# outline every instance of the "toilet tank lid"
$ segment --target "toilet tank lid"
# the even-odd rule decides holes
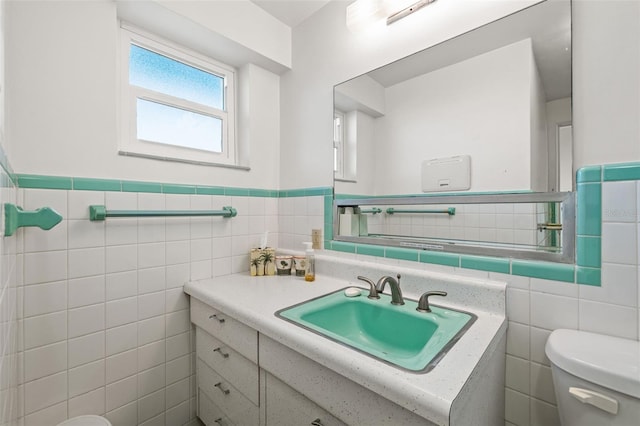
[[[635,397],[640,399],[640,342],[621,338],[574,330],[559,329],[552,332],[547,342],[545,349],[546,354],[553,364],[567,372],[583,379],[619,392]]]
[[[108,420],[103,417],[95,415],[83,415],[75,417],[62,422],[56,426],[111,426],[111,424]]]

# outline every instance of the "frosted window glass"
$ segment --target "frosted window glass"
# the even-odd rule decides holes
[[[179,108],[167,106],[162,104],[141,99],[137,99],[137,137],[141,140],[202,150],[218,153],[222,152],[222,120],[218,118],[196,113]]]
[[[211,107],[224,110],[224,79],[219,76],[212,74],[135,45],[130,44],[129,79],[130,84],[147,89],[166,94]]]

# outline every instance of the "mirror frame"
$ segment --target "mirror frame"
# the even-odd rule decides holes
[[[575,192],[550,192],[548,193],[518,193],[470,194],[406,197],[352,198],[334,199],[333,208],[333,240],[361,244],[398,247],[411,249],[477,255],[567,263],[575,263],[575,224],[576,220],[575,207]],[[562,222],[561,238],[562,246],[560,252],[551,252],[539,250],[500,246],[495,243],[463,240],[457,245],[454,240],[448,242],[437,239],[431,240],[427,237],[423,238],[424,242],[414,240],[408,235],[406,239],[362,236],[339,236],[339,208],[388,205],[422,205],[445,204],[494,204],[517,203],[544,203],[546,202],[560,202]]]

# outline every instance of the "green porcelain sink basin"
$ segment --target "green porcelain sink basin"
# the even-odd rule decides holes
[[[368,290],[361,289],[361,295],[357,297],[346,297],[342,289],[337,291],[278,311],[276,316],[311,331],[392,365],[412,372],[425,373],[433,369],[440,360],[477,318],[474,314],[439,307],[431,304],[432,313],[423,313],[416,311],[417,301],[405,299],[405,305],[397,306],[390,303],[391,297],[383,293],[378,300],[367,299]]]

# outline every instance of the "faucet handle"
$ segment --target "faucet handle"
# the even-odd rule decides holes
[[[429,291],[422,294],[418,302],[418,306],[417,306],[416,310],[420,312],[431,312],[428,298],[431,296],[443,296],[441,297],[447,296],[447,292],[441,291]]]
[[[376,285],[372,280],[366,277],[362,276],[357,276],[357,279],[366,282],[370,285],[370,289],[369,293],[368,298],[373,299],[380,299]]]

